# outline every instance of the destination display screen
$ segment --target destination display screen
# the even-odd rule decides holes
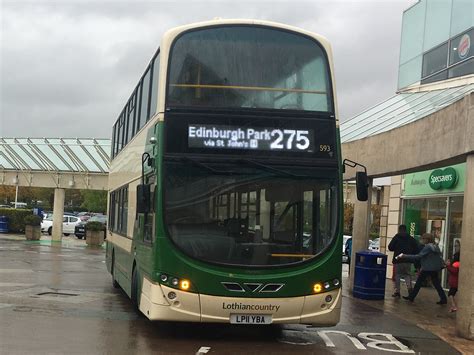
[[[188,148],[232,149],[241,150],[280,151],[293,152],[306,152],[310,153],[314,152],[315,141],[314,130],[310,129],[284,129],[264,127],[243,127],[224,125],[202,124],[188,124]]]

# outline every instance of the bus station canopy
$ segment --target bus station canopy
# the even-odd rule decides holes
[[[110,157],[111,143],[110,139],[72,138],[0,138],[0,170],[28,171],[31,172],[61,172],[82,173],[86,174],[91,173],[98,173],[107,174],[110,166]]]
[[[345,143],[354,141],[372,136],[392,130],[419,120],[445,108],[457,101],[462,99],[474,90],[474,84],[467,85],[446,89],[426,91],[400,93],[393,96],[381,103],[341,123],[341,142]]]

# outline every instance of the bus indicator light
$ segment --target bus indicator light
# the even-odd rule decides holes
[[[184,290],[188,290],[190,287],[190,282],[187,280],[181,280],[180,283],[180,289]]]
[[[319,283],[315,284],[314,283],[313,290],[315,293],[319,293],[321,292],[323,288],[321,284]]]

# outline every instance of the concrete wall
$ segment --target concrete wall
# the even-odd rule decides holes
[[[392,178],[392,185],[390,191],[388,206],[388,212],[387,231],[385,243],[386,247],[398,231],[398,225],[400,224],[401,214],[401,188],[402,176],[396,176]],[[387,269],[387,278],[391,278],[393,274],[393,267],[392,263],[393,253],[389,251],[387,247],[386,252],[388,256]]]
[[[427,117],[384,133],[342,144],[342,157],[366,165],[369,176],[374,177],[390,176],[431,169],[447,165],[464,162],[468,153],[474,152],[474,92],[462,99]],[[347,169],[343,179],[352,179],[355,174],[355,169]]]
[[[0,185],[5,185],[14,186],[18,184],[20,186],[53,188],[76,189],[104,190],[108,190],[108,173],[96,173],[92,174],[70,173],[40,172],[19,172],[7,170],[4,171],[0,170]],[[73,186],[70,182],[74,182]]]

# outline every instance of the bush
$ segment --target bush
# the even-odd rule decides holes
[[[17,233],[24,232],[25,226],[24,218],[29,215],[32,215],[33,211],[30,209],[22,209],[4,208],[0,208],[0,216],[7,216],[8,220],[9,230],[11,232]]]
[[[37,215],[26,215],[24,219],[24,223],[25,225],[34,226],[40,226],[41,224],[42,218]]]
[[[89,231],[103,231],[105,228],[105,226],[101,223],[97,221],[86,222],[86,230]]]

